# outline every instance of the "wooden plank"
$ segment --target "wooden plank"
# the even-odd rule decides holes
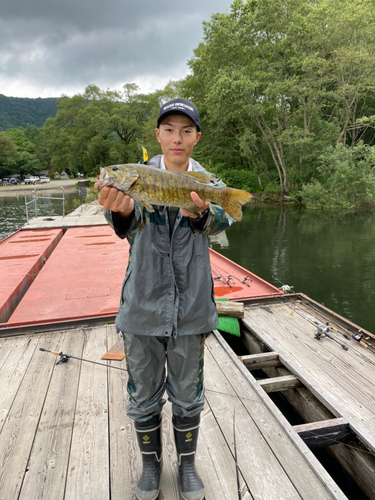
[[[107,368],[90,363],[82,362],[79,386],[78,390],[71,449],[66,487],[65,498],[70,499],[78,499],[89,498],[93,500],[105,500],[110,498],[109,480],[108,404],[107,393]],[[83,352],[83,358],[99,362],[102,354],[108,349],[107,342],[106,327],[101,327],[85,330],[85,340]]]
[[[372,406],[374,386],[372,380],[372,376],[375,366],[375,356],[370,364],[368,359],[354,350],[352,343],[336,332],[330,330],[329,334],[334,340],[326,338],[319,341],[314,338],[314,334],[317,330],[317,326],[312,319],[304,313],[300,315],[300,306],[297,306],[291,310],[286,306],[274,310],[275,320],[280,322],[287,327],[289,336],[297,336],[300,349],[307,351],[309,355],[311,350],[315,350],[315,344],[320,343],[323,354],[326,354],[322,357],[314,358],[315,363],[324,363],[325,370],[331,373],[339,374],[338,381],[341,382],[346,379],[346,382],[342,385],[347,393],[349,391],[357,397],[364,396],[363,404]],[[340,344],[348,346],[348,351],[343,350],[340,346]],[[283,334],[285,337],[285,330]]]
[[[337,418],[329,420],[303,424],[294,426],[294,429],[309,447],[311,449],[321,447],[325,447],[338,442],[346,442],[350,434],[349,423],[343,418]]]
[[[375,458],[367,453],[363,450],[341,444],[334,444],[329,447],[328,451],[333,456],[360,487],[367,497],[371,498],[375,489]],[[283,392],[281,393],[302,418],[306,422],[313,422],[332,419],[334,416],[305,386],[297,389]],[[242,326],[241,332],[246,346],[251,353],[262,353],[265,347],[253,334]],[[279,368],[265,368],[264,371],[268,377],[273,377],[283,375],[289,371],[283,367]]]
[[[239,356],[239,358],[250,371],[260,369],[272,367],[277,367],[282,365],[280,361],[277,353],[271,352],[264,353],[254,354]]]
[[[240,302],[220,301],[216,301],[216,305],[217,311],[219,316],[233,317],[238,318],[243,318],[244,314],[244,304]]]
[[[124,347],[123,339],[121,337],[121,340],[119,340],[103,355],[101,359],[106,360],[112,360],[121,361],[125,358]]]
[[[232,352],[231,357],[220,349],[214,337],[210,336],[207,340],[206,344],[212,355],[211,359],[206,355],[206,365],[210,363],[205,373],[206,397],[210,403],[211,392],[215,390],[217,399],[216,404],[223,406],[221,418],[218,410],[215,415],[228,443],[233,442],[233,406],[241,401],[251,419],[257,427],[255,435],[269,447],[269,452],[275,456],[279,464],[276,468],[276,475],[273,470],[269,471],[263,462],[259,463],[255,470],[248,466],[242,467],[243,456],[239,461],[241,471],[250,486],[250,491],[254,497],[255,491],[262,496],[263,474],[272,482],[276,480],[280,483],[291,481],[301,497],[305,499],[323,498],[335,498],[326,489],[324,482],[310,465],[308,448],[290,426],[291,434],[297,437],[299,443],[304,447],[305,451],[301,451],[290,438],[283,427],[266,405],[263,397],[269,404],[269,398],[261,388],[257,387],[255,380]],[[248,416],[246,422],[242,424],[242,431],[245,435],[237,436],[237,441],[247,448],[248,453],[258,452],[256,445],[253,450],[250,445],[247,431],[249,418]],[[318,466],[327,477],[327,481],[333,482],[321,465],[316,461]],[[265,486],[265,492],[278,487],[277,485]],[[289,479],[285,479],[280,470],[280,465]],[[236,405],[236,422],[238,411]],[[256,455],[252,460],[257,461]],[[315,497],[312,492],[317,492]]]
[[[199,437],[197,453],[197,467],[200,475],[205,485],[205,495],[207,499],[220,500],[224,499],[229,500],[238,500],[235,462],[232,453],[217,421],[216,416],[212,411],[211,406],[206,399],[206,408],[201,416],[201,427]],[[241,474],[240,477],[240,486],[242,493],[242,498],[255,499],[248,491],[247,486]]]
[[[298,491],[302,498],[312,500],[329,498],[342,499],[346,498],[324,468],[299,437],[292,427],[275,405],[260,387],[252,376],[225,342],[218,331],[214,331],[215,337],[209,337],[206,342],[206,346],[213,349],[215,361],[219,364],[227,379],[227,385],[223,385],[222,392],[229,384],[235,393],[241,400],[268,444]],[[215,345],[215,339],[222,346],[223,351],[218,350]],[[249,391],[250,386],[253,392]]]
[[[47,353],[35,349],[32,357],[12,405],[2,429],[0,436],[0,491],[4,499],[13,499],[18,497],[27,467],[28,460],[34,439],[45,397],[49,384],[55,361],[54,357]],[[50,350],[49,336],[40,336],[39,346]]]
[[[288,375],[267,379],[258,380],[258,384],[264,389],[266,393],[270,393],[275,392],[298,388],[302,385],[298,378],[293,375]]]
[[[39,217],[31,219],[23,226],[23,229],[33,229],[56,228],[62,228],[75,227],[86,226],[107,225],[108,223],[102,213],[99,213],[95,215],[70,216],[55,216],[46,218],[44,217]]]
[[[68,363],[55,365],[50,385],[37,431],[33,447],[28,464],[28,471],[25,477],[20,496],[20,500],[27,500],[31,498],[59,500],[64,498],[65,483],[70,450],[74,416],[81,363],[71,358]],[[51,340],[60,345],[63,352],[72,353],[76,356],[81,356],[84,337],[82,330],[75,330],[51,335]]]
[[[2,349],[2,364],[1,368],[0,401],[0,432],[5,422],[14,400],[17,395],[19,388],[38,342],[38,338],[32,338],[26,336],[13,339],[3,339],[4,345]]]
[[[374,354],[359,346],[357,342],[351,337],[352,333],[357,333],[358,330],[352,327],[350,321],[348,326],[340,325],[333,320],[329,322],[333,329],[336,337],[346,343],[349,348],[351,353],[355,353],[359,360],[366,360],[366,366],[368,366],[368,362],[374,365],[375,361]],[[327,317],[313,309],[313,306],[303,301],[298,304],[297,311],[301,311],[306,317],[311,319],[312,321],[317,320],[321,323],[327,322]],[[370,339],[375,337],[375,336],[367,332],[363,334],[371,335]],[[349,340],[344,337],[344,335],[350,336]]]
[[[237,399],[219,394],[207,393],[206,399],[213,413],[223,435],[234,457],[233,438],[233,420],[235,411],[236,427],[235,425],[238,464],[240,473],[243,478],[250,493],[255,500],[264,499],[271,500],[276,498],[295,499],[300,499],[300,495],[288,477],[257,427],[242,403]],[[235,469],[231,467],[232,478],[235,479]],[[211,452],[216,453],[216,444]],[[236,492],[235,482],[233,486]]]
[[[373,417],[373,395],[374,385],[371,381],[371,374],[373,370],[369,371],[367,380],[359,380],[353,367],[356,362],[355,358],[348,352],[343,350],[339,345],[329,339],[318,341],[314,339],[313,334],[316,329],[312,324],[305,321],[301,327],[300,323],[301,319],[298,315],[290,316],[285,310],[282,316],[276,307],[270,315],[266,310],[252,310],[250,316],[245,311],[244,323],[252,329],[254,325],[257,329],[256,335],[262,330],[261,338],[267,337],[269,346],[280,352],[292,359],[295,365],[294,369],[289,368],[296,375],[296,366],[300,375],[305,374],[312,379],[317,380],[321,388],[320,392],[336,399],[336,416],[342,416],[337,409],[338,404],[347,409],[348,407],[359,423],[368,417],[375,433],[375,421]]]
[[[244,324],[270,349],[278,352],[282,363],[308,387],[319,400],[328,407],[336,417],[344,417],[349,423],[360,439],[375,453],[375,426],[373,397],[366,396],[366,402],[370,409],[364,403],[358,404],[359,390],[353,387],[353,381],[346,376],[345,372],[339,373],[332,371],[327,374],[327,365],[332,362],[336,363],[337,356],[339,351],[346,352],[333,342],[329,352],[325,348],[322,343],[309,337],[299,338],[298,334],[287,325],[275,314],[268,314],[264,309],[260,310],[254,308],[249,311],[245,311]],[[346,363],[348,372],[350,363]],[[366,428],[362,425],[365,420]]]
[[[0,339],[0,371],[6,360],[13,348],[14,344],[16,340],[11,338],[8,338],[4,339]]]
[[[127,372],[122,372],[118,370],[109,370],[108,377],[109,421],[109,436],[110,456],[109,467],[111,496],[112,500],[121,500],[127,498],[133,498],[136,485],[141,473],[141,460],[138,449],[133,421],[127,417],[126,412],[128,399],[127,390],[127,385],[128,377]],[[119,337],[115,332],[115,326],[107,326],[108,345],[112,345],[117,341]],[[110,362],[108,364],[126,369],[126,360],[119,362]]]

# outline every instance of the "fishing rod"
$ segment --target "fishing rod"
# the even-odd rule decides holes
[[[250,285],[247,281],[251,282],[253,281],[249,276],[245,275],[243,280],[240,279],[240,278],[233,274],[227,274],[227,276],[228,280],[226,281],[224,280],[223,282],[231,287],[229,281],[233,279],[234,278],[241,283],[247,285],[245,286],[250,287]],[[215,264],[215,265],[212,264],[211,266],[213,269],[217,274],[217,276],[213,279],[218,279],[222,277],[219,273],[220,271],[224,274],[225,271]]]
[[[60,357],[60,359],[56,362],[56,366],[57,365],[61,363],[65,363],[69,361],[69,359],[74,359],[102,366],[109,368],[118,369],[118,370],[127,372],[127,370],[123,368],[117,367],[112,365],[108,365],[94,361],[86,359],[80,357],[76,357],[72,355],[68,354],[64,354],[63,352],[51,351],[44,348],[40,348],[39,350],[44,352],[48,352],[55,355]]]
[[[213,269],[213,268],[217,266],[215,266],[211,265],[211,266],[213,270],[217,275],[216,277],[213,277],[214,280],[219,279],[224,285],[228,285],[231,289],[232,287],[233,286],[229,283],[229,279],[227,282],[218,271],[219,268]]]
[[[238,499],[241,500],[242,497],[241,492],[239,474],[239,469],[237,455],[236,439],[235,426],[235,408],[234,406],[233,425],[233,433],[234,451],[234,455],[236,470],[237,489],[238,493]]]
[[[127,372],[127,370],[122,368],[111,365],[108,365],[83,358],[60,352],[48,350],[44,348],[39,348],[39,350],[43,352],[47,352],[60,357],[56,364],[65,363],[69,361],[69,359],[74,359],[99,365],[108,368],[116,369]],[[241,401],[248,401],[259,402],[259,398],[255,399],[242,397],[236,394],[229,394],[218,391],[206,388],[205,387],[205,391],[226,396],[235,398]],[[235,441],[235,414],[234,417],[234,427],[233,431],[234,435],[234,440],[235,460],[237,477],[237,481],[239,500],[241,500],[241,494],[239,482],[239,470],[237,456],[237,451]],[[357,448],[351,445],[349,445],[340,441],[336,441],[331,438],[328,438],[332,441],[343,444],[348,447],[375,456],[373,452],[369,451],[365,451],[360,448]],[[321,437],[318,433],[315,437]],[[314,435],[316,433],[311,433]]]
[[[353,333],[347,329],[330,318],[330,322],[334,324],[338,327],[346,331],[348,333],[344,333],[328,325],[330,323],[326,323],[332,331],[339,333],[344,336],[347,340],[353,339],[363,347],[371,352],[375,355],[375,350],[370,347],[365,341],[363,333],[362,334],[360,329],[357,333]],[[275,280],[282,284],[282,286],[280,289],[287,293],[294,293],[307,305],[320,314],[328,319],[324,314],[324,313],[317,308],[312,304],[305,299],[302,295],[291,290],[293,288],[288,285],[283,284],[279,279],[274,276],[272,276]],[[305,317],[299,312],[302,317]],[[319,338],[317,339],[323,338],[325,336]],[[326,336],[330,338],[327,334]],[[319,324],[315,323],[317,325]]]

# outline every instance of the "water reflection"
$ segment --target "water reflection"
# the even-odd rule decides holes
[[[333,218],[325,214],[313,214],[288,206],[279,207],[249,207],[245,209],[243,221],[227,231],[229,248],[223,249],[218,245],[212,244],[214,249],[278,287],[282,286],[273,277],[277,277],[282,283],[294,286],[295,292],[302,292],[371,332],[375,332],[375,319],[373,312],[375,305],[375,215],[349,216]]]
[[[12,197],[0,197],[0,240],[15,231],[26,222],[25,198],[23,194]],[[61,197],[61,190],[49,195],[37,192],[37,196],[40,196],[45,199],[37,200],[37,212],[38,216],[54,216],[63,215],[63,206],[61,200],[55,200],[47,199],[48,196],[52,196]],[[75,192],[65,192],[65,213],[67,214],[76,208],[82,203],[84,203],[85,198],[80,196]],[[35,217],[35,210],[33,204],[29,204],[29,218]],[[31,194],[27,196],[27,202],[32,199]]]

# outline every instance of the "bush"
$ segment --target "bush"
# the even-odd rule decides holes
[[[318,169],[319,177],[312,182],[303,186],[302,190],[297,193],[294,197],[302,199],[302,203],[309,209],[315,210],[323,208],[331,210],[340,210],[348,212],[352,212],[361,208],[373,208],[375,204],[375,177],[374,173],[375,157],[375,149],[361,143],[352,149],[340,145],[335,148],[329,148],[321,155]]]

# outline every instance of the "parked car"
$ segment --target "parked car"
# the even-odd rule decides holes
[[[11,177],[9,181],[10,183],[10,184],[14,185],[21,184],[21,180],[18,178],[16,178],[12,177],[12,179]]]
[[[29,176],[24,179],[25,184],[35,184],[39,181],[39,177],[37,176]]]
[[[16,185],[22,182],[21,181],[21,180],[17,178],[13,177],[7,177],[3,179],[3,185]]]
[[[47,176],[41,176],[39,182],[42,183],[48,183],[50,182],[50,178]]]

